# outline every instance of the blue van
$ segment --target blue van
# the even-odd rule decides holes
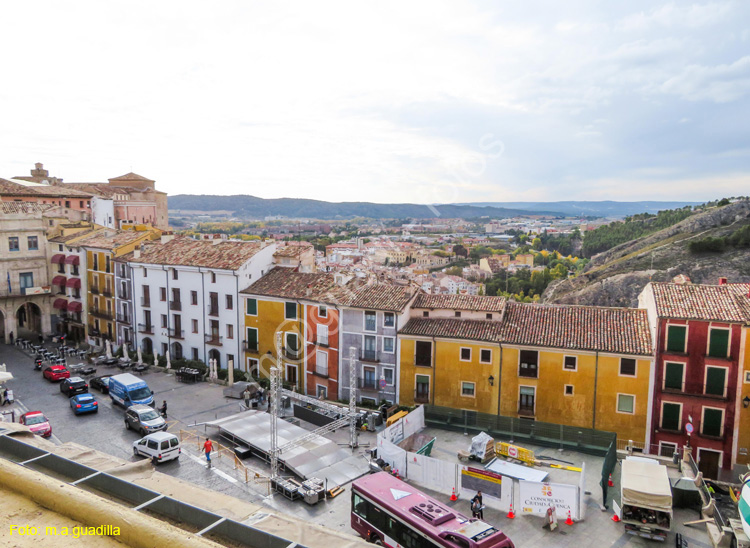
[[[138,404],[145,404],[154,407],[153,391],[151,391],[145,381],[129,373],[125,373],[110,377],[109,382],[109,395],[111,396],[113,403],[121,405],[126,408]]]

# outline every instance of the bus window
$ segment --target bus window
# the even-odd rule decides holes
[[[367,509],[368,505],[367,501],[360,496],[356,493],[353,493],[353,504],[354,512],[363,519],[367,519]]]

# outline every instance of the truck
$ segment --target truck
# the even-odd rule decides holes
[[[639,457],[628,457],[622,463],[621,488],[621,519],[625,526],[626,531],[631,534],[654,540],[665,541],[668,533],[672,530],[673,517],[672,500],[672,490],[667,471],[667,467],[655,460]]]
[[[136,404],[145,404],[154,407],[155,405],[153,394],[145,381],[129,373],[125,373],[110,377],[109,384],[109,394],[112,399],[113,403],[121,405],[126,408]]]

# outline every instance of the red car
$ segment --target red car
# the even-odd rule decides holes
[[[35,434],[45,437],[50,437],[52,433],[51,425],[45,415],[39,411],[31,411],[22,415],[20,419],[20,423],[26,425]]]
[[[59,381],[70,377],[69,371],[62,365],[53,365],[44,369],[43,374],[44,378],[52,382]]]

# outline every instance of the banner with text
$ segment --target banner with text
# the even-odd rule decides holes
[[[520,507],[521,513],[526,514],[546,515],[547,509],[553,505],[556,509],[556,515],[560,518],[567,518],[569,510],[572,519],[576,520],[580,519],[579,494],[579,487],[574,485],[536,482],[520,480]]]

